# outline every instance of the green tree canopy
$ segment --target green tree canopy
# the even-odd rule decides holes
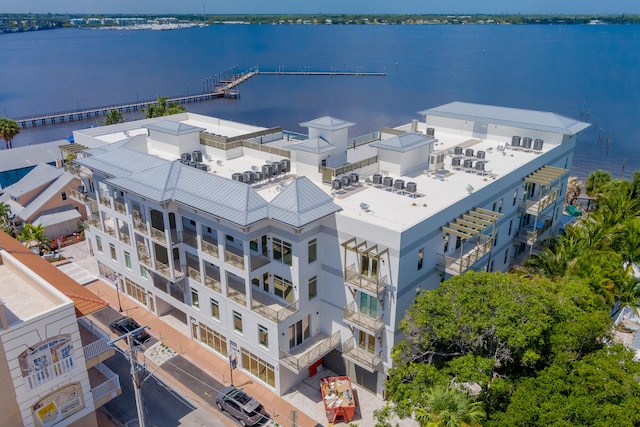
[[[48,249],[51,242],[49,238],[45,234],[45,227],[41,224],[35,225],[27,223],[18,235],[18,239],[24,243],[27,247],[32,248],[38,248],[40,252],[45,251],[43,250]]]
[[[122,123],[125,121],[124,116],[122,112],[114,109],[112,109],[105,117],[104,121],[103,122],[104,125],[110,125]]]
[[[146,118],[150,118],[159,117],[181,113],[187,110],[180,104],[174,101],[169,103],[167,97],[162,97],[158,96],[156,103],[152,104],[148,104],[147,108],[143,108]]]
[[[20,130],[19,126],[14,120],[4,117],[0,119],[0,137],[5,140],[6,148],[12,148],[12,141],[15,136],[19,134]]]
[[[585,189],[587,195],[594,196],[602,192],[606,186],[611,182],[612,178],[610,173],[604,170],[595,170],[587,177]]]

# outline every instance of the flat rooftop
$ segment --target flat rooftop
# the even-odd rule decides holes
[[[0,284],[0,298],[4,303],[4,307],[8,323],[10,327],[23,322],[66,303],[64,300],[52,292],[44,286],[18,272],[21,266],[13,263],[13,260],[9,259],[4,251],[0,251],[0,256],[2,259],[2,264],[0,264],[0,277],[2,277]]]

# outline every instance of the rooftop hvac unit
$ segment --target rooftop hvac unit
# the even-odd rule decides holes
[[[196,165],[197,168],[204,171],[208,171],[209,170],[209,166],[208,165],[203,163],[198,163],[200,164]]]
[[[470,148],[467,148],[465,151],[465,156],[469,157],[473,157],[474,155],[474,150]]]
[[[273,162],[271,163],[272,171],[272,175],[275,176],[280,174],[281,172],[281,166],[280,162]]]
[[[378,185],[382,184],[382,175],[377,173],[375,174],[373,174],[372,178],[373,184],[377,184]]]
[[[452,166],[460,166],[461,160],[461,158],[459,157],[455,157],[453,158],[452,159],[452,163],[451,161]]]
[[[454,149],[454,153],[455,155],[459,155],[463,154],[463,148],[461,147],[455,147]]]
[[[358,173],[355,172],[351,172],[349,176],[350,176],[352,184],[355,184],[359,182],[359,177]]]
[[[406,191],[410,193],[416,193],[417,191],[417,184],[414,182],[408,182],[406,185]]]
[[[479,159],[485,159],[486,153],[485,155],[485,151],[482,151],[480,150],[476,152],[476,157]]]
[[[544,141],[541,139],[535,139],[533,145],[533,149],[537,151],[541,151],[542,150]]]
[[[182,153],[181,156],[181,160],[186,161],[191,161],[192,159],[191,153]]]
[[[333,179],[332,182],[332,189],[335,190],[340,190],[342,187],[342,181],[339,179]]]
[[[258,171],[255,172],[254,173],[254,180],[257,181],[261,181],[265,178],[262,172]]]
[[[192,156],[193,160],[198,162],[202,162],[202,157],[203,159],[202,153],[200,150],[196,150],[192,152]],[[184,154],[189,154],[187,153],[186,153]]]
[[[383,180],[383,185],[386,187],[392,187],[393,185],[393,181],[394,181],[392,177],[386,176],[385,176]]]
[[[281,165],[282,173],[286,173],[290,172],[291,168],[290,163],[291,163],[289,159],[284,159],[280,161]]]
[[[472,168],[473,166],[473,160],[471,159],[465,159],[463,165],[466,168]]]
[[[342,185],[345,187],[347,187],[351,185],[351,180],[349,176],[345,175],[341,177]]]
[[[522,147],[525,149],[530,149],[532,144],[532,139],[529,137],[524,137],[522,140]]]
[[[253,171],[245,171],[243,174],[243,182],[247,183],[248,184],[253,184],[255,179]]]
[[[404,188],[404,180],[400,179],[396,179],[393,185],[393,187],[397,190],[403,190]]]
[[[243,182],[243,174],[241,173],[233,173],[232,176],[232,180],[240,182]]]
[[[479,161],[478,161],[475,166],[475,169],[478,171],[484,171],[485,167],[485,162]]]
[[[264,164],[266,165],[262,165],[262,172],[264,175],[264,179],[267,179],[271,177],[272,173],[272,165],[270,164]]]
[[[515,147],[519,147],[521,142],[521,137],[519,136],[512,136],[511,145],[511,146]]]
[[[435,129],[430,127],[426,129],[426,135],[429,137],[434,137],[435,135]]]

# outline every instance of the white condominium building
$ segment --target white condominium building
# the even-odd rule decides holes
[[[74,132],[76,143],[62,148],[78,158],[66,168],[84,182],[71,196],[86,202],[89,215],[87,237],[103,278],[149,311],[173,324],[218,356],[236,359],[239,367],[281,395],[322,366],[344,375],[381,397],[392,348],[402,337],[396,327],[420,290],[435,289],[445,278],[472,270],[504,271],[533,250],[541,240],[557,233],[576,135],[589,125],[551,113],[456,102],[420,112],[422,119],[393,129],[386,128],[363,137],[349,139],[348,130],[353,123],[328,116],[302,123],[309,135],[294,135],[277,128],[262,128],[189,113]]]

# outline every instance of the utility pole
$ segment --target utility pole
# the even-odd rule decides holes
[[[136,349],[133,344],[133,340],[132,333],[127,333],[129,348],[129,357],[131,370],[131,374],[134,387],[134,394],[135,400],[139,423],[140,427],[145,427],[144,415],[141,398],[140,389],[142,385],[142,382],[138,374],[139,369],[136,362]]]

